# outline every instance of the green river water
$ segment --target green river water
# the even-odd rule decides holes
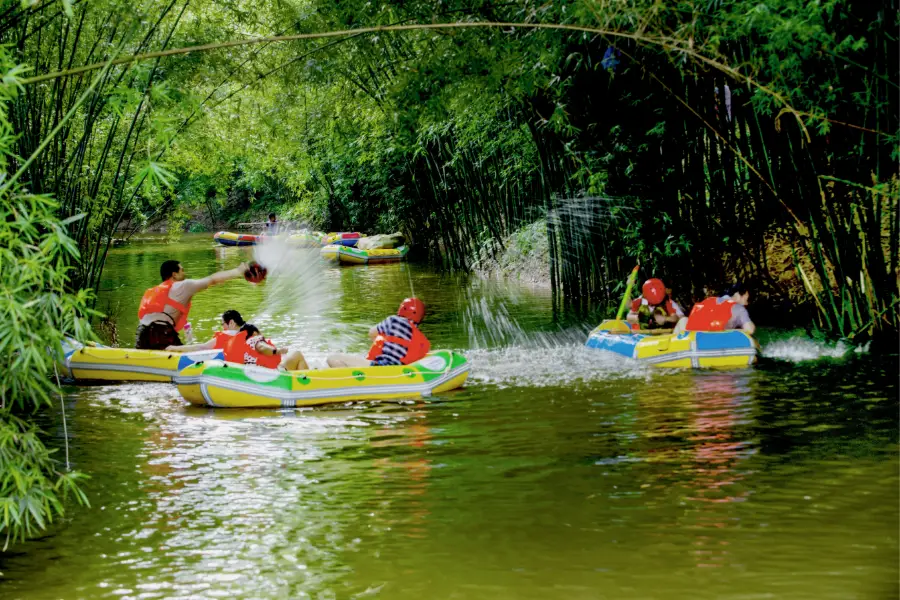
[[[367,328],[393,311],[412,288],[430,310],[423,328],[434,346],[463,350],[474,365],[466,388],[422,402],[368,403],[284,412],[189,408],[170,384],[127,384],[64,388],[69,450],[74,467],[89,474],[90,508],[73,507],[48,535],[0,554],[0,599],[108,598],[687,599],[885,599],[898,597],[898,358],[804,339],[799,333],[762,331],[764,359],[756,368],[718,372],[666,371],[625,364],[582,347],[590,324],[561,331],[551,323],[549,295],[517,287],[440,274],[411,264],[342,268],[322,266],[313,250],[290,256],[290,275],[272,276],[264,286],[232,281],[196,296],[191,315],[198,341],[210,338],[224,309],[236,308],[274,340],[303,350],[315,368],[329,351],[365,351]],[[173,245],[145,239],[111,252],[99,307],[119,315],[119,344],[132,346],[139,295],[158,280],[159,263],[172,256],[182,261],[189,276],[199,277],[250,258],[255,250],[215,247],[209,234],[187,236]],[[63,421],[53,413],[43,425],[63,447]]]

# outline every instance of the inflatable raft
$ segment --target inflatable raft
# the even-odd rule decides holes
[[[242,365],[215,360],[195,364],[182,370],[175,379],[179,391],[184,398],[193,404],[217,407],[248,408],[289,408],[361,400],[424,397],[461,387],[468,376],[469,364],[464,356],[450,351],[437,351],[408,366],[386,366],[313,370],[288,372],[249,365]]]
[[[170,382],[180,370],[199,362],[223,358],[223,353],[219,350],[198,351],[189,353],[178,353],[155,350],[146,350],[115,348],[102,346],[84,345],[71,341],[64,349],[64,360],[62,361],[63,375],[76,380],[113,381],[141,381]]]
[[[661,367],[684,368],[745,367],[756,363],[759,346],[753,337],[741,330],[732,330],[717,332],[687,331],[676,334],[671,331],[661,334],[632,331],[626,321],[607,320],[602,322],[590,335],[586,343],[587,347],[611,353]]]
[[[309,231],[301,231],[289,235],[287,238],[288,245],[303,247],[320,247],[324,244],[325,234],[321,232]]]
[[[214,236],[214,240],[219,243],[226,246],[246,246],[258,244],[264,236],[251,234],[241,234],[224,231],[219,231]]]
[[[325,235],[321,245],[337,245],[349,247],[355,247],[360,239],[365,236],[358,232],[333,232]]]
[[[380,249],[364,250],[336,245],[327,245],[320,251],[322,256],[327,259],[336,261],[343,264],[375,264],[397,262],[404,260],[409,250],[407,246],[401,246],[395,249]]]

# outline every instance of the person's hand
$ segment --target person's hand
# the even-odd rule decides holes
[[[656,309],[653,313],[653,317],[656,324],[661,326],[665,324],[667,320],[667,316],[664,310]]]
[[[289,349],[284,347],[280,348],[279,347],[276,351],[276,354],[283,355],[288,353],[289,351]]]
[[[249,265],[247,263],[243,262],[237,267],[237,271],[241,274],[239,275],[243,276],[247,273],[249,269]]]

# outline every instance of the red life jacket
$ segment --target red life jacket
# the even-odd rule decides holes
[[[685,330],[690,331],[724,331],[732,315],[732,306],[736,303],[730,299],[719,302],[718,297],[710,297],[703,301],[694,305],[688,319]]]
[[[231,334],[226,331],[215,332],[214,337],[215,342],[214,345],[214,349],[220,349],[224,350],[226,346],[237,334]]]
[[[186,306],[176,301],[169,296],[172,285],[175,283],[171,278],[162,283],[145,291],[140,304],[137,318],[142,319],[145,315],[153,313],[164,313],[163,308],[167,305],[175,309],[181,313],[179,318],[174,323],[174,327],[176,331],[181,331],[186,324],[191,303]],[[170,318],[172,317],[166,313]]]
[[[278,367],[281,361],[281,357],[277,354],[273,355],[268,355],[258,352],[255,348],[248,345],[247,340],[247,331],[242,331],[231,337],[231,340],[226,341],[223,354],[227,362],[242,364],[254,364],[246,362],[248,357],[255,359],[255,364],[258,366],[274,369]],[[274,346],[270,340],[266,339],[265,342]]]
[[[408,320],[412,331],[412,339],[408,340],[394,336],[379,334],[375,339],[367,355],[368,360],[374,360],[383,354],[384,343],[389,342],[405,347],[407,351],[405,356],[401,360],[402,364],[407,365],[417,361],[425,357],[430,349],[430,343],[426,337],[419,329],[413,321]]]
[[[667,296],[664,303],[657,306],[663,306],[666,311],[667,315],[671,316],[677,313],[671,298]],[[641,297],[639,297],[631,302],[631,311],[637,313],[645,300]],[[651,305],[648,300],[647,305],[652,309],[656,308],[656,305]]]

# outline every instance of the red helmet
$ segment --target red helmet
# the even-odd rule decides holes
[[[407,298],[401,303],[397,315],[409,319],[415,323],[420,323],[425,314],[425,306],[423,302],[417,298]]]
[[[649,304],[654,305],[662,303],[666,295],[665,285],[661,279],[653,278],[648,280],[643,284],[642,291],[643,298],[647,300]]]

